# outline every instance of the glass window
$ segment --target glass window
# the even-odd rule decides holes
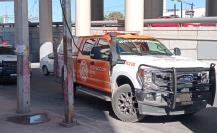
[[[109,45],[109,44],[108,40],[104,39],[100,39],[98,45],[101,46],[105,45]]]
[[[90,55],[90,53],[93,47],[96,46],[97,42],[97,39],[90,39],[86,40],[86,41],[83,48],[82,53],[84,55]]]
[[[163,44],[156,40],[150,39],[149,40],[143,39],[124,39],[120,38],[118,39],[117,40],[117,48],[120,54],[138,55],[172,55],[172,54]]]
[[[0,55],[15,55],[15,52],[13,48],[1,47],[0,48]]]
[[[49,60],[50,59],[54,59],[54,53],[52,53],[48,55]]]

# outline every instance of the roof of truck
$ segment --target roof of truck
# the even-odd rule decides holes
[[[153,39],[153,37],[144,35],[133,35],[129,34],[125,34],[123,35],[117,35],[118,38],[133,39]]]
[[[121,34],[117,33],[117,38],[133,39],[154,39],[154,37],[149,36],[145,35],[131,34]],[[100,37],[110,39],[111,37],[109,33],[107,33],[103,35],[98,35],[86,36],[82,36],[82,38],[100,38],[98,37],[102,38]]]

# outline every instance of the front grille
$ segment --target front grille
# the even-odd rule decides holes
[[[208,74],[206,77],[202,77],[202,72],[196,72],[192,73],[191,71],[191,73],[187,72],[189,73],[184,72],[180,73],[177,72],[177,76],[176,74],[177,80],[177,92],[188,92],[207,91],[209,88],[209,81],[208,81],[209,79]],[[205,80],[206,82],[203,81]],[[203,79],[204,78],[206,79]]]
[[[1,75],[5,75],[16,74],[17,72],[17,62],[15,61],[2,61],[2,71]]]

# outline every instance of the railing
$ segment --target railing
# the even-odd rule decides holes
[[[186,23],[217,23],[217,17],[202,17],[198,18],[170,18],[150,19],[144,19],[144,24],[148,25],[150,24],[171,23],[177,23],[181,25],[181,24]],[[92,21],[91,24],[92,26],[99,27],[124,27],[124,20],[106,20],[104,21]],[[6,24],[0,24],[0,27],[14,27],[14,23],[8,23]],[[30,28],[31,27],[35,27],[39,26],[39,23],[29,23]],[[53,25],[56,26],[61,26],[64,24],[61,22],[53,22]],[[72,23],[72,27],[75,27],[75,23]]]

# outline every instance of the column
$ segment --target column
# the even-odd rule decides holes
[[[68,49],[72,49],[72,45],[71,30],[72,32],[71,26],[69,27],[67,26],[72,24],[71,21],[71,0],[63,0],[62,7],[63,5],[63,23],[64,29],[63,40],[64,58],[64,98],[64,105],[65,117],[63,122],[61,125],[66,127],[70,127],[73,126],[74,113],[74,98],[73,73],[73,61],[71,57],[72,53],[73,52],[68,50]]]
[[[93,21],[97,21],[104,20],[104,0],[91,0],[91,20]]]
[[[217,0],[206,0],[206,16],[217,16],[217,7],[216,9],[217,5]]]
[[[23,114],[29,113],[30,111],[30,81],[29,62],[29,34],[28,15],[28,0],[15,0],[14,2],[15,22],[15,41],[17,52],[17,112]]]
[[[163,0],[144,0],[144,17],[145,19],[149,19],[153,18],[153,19],[158,17],[163,16],[163,7],[164,3],[163,5]]]
[[[143,34],[144,22],[144,0],[125,0],[125,31],[137,31],[141,33],[139,34]]]
[[[40,60],[44,57],[53,52],[53,40],[52,23],[52,0],[39,0],[39,27],[40,25],[39,29],[40,33],[39,32],[40,40]]]
[[[91,19],[91,7],[90,2],[92,1],[88,0],[76,0],[76,15],[75,17],[76,21],[75,28],[76,32],[76,36],[86,36],[90,35]]]

